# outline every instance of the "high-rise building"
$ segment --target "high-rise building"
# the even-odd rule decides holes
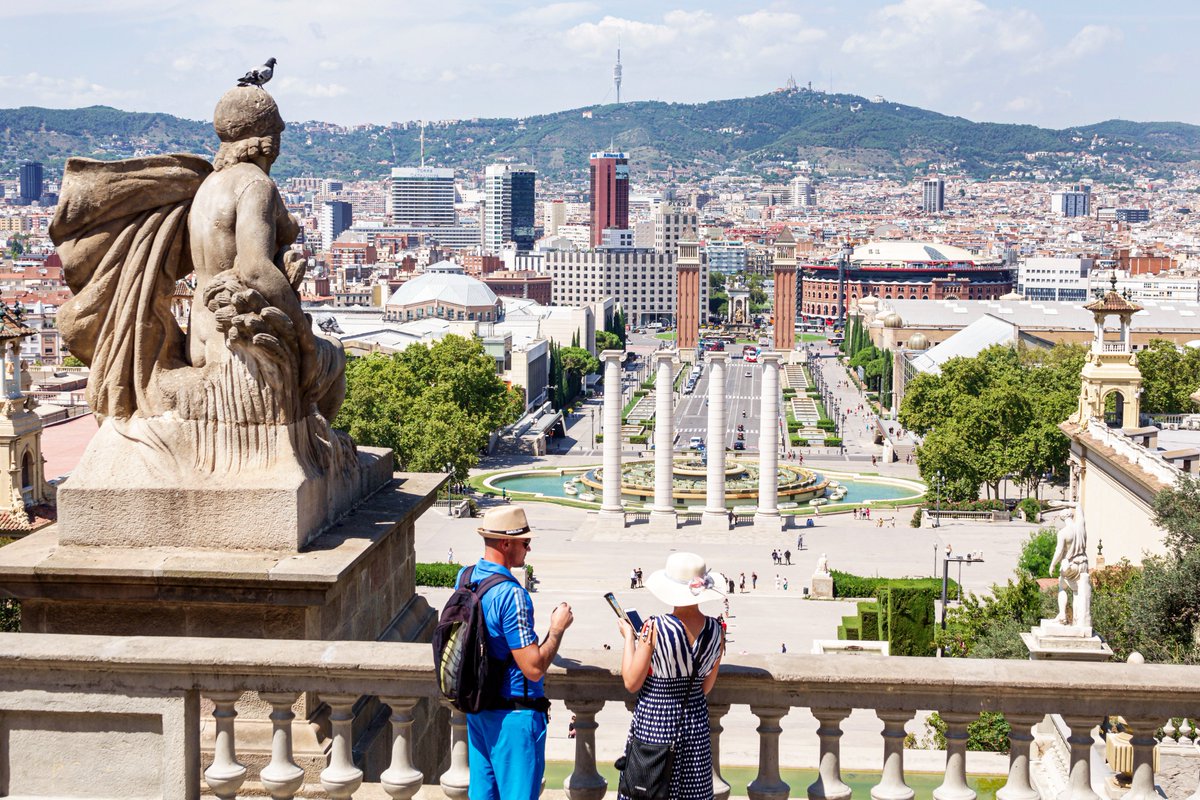
[[[322,241],[322,247],[328,251],[341,233],[350,228],[353,223],[352,207],[350,203],[342,201],[326,201],[322,203],[319,224]]]
[[[514,242],[519,253],[531,251],[535,237],[535,224],[534,209],[536,174],[532,168],[524,165],[494,164],[485,168],[483,218],[483,247],[494,254],[500,252],[506,242]]]
[[[566,201],[559,199],[545,202],[543,206],[543,236],[552,236],[557,235],[559,227],[566,223]]]
[[[27,162],[20,167],[19,186],[21,203],[26,204],[40,200],[43,192],[43,165],[38,162]]]
[[[453,170],[449,168],[425,167],[392,168],[391,177],[392,219],[393,225],[442,226],[453,226],[456,222],[454,206],[455,191]]]
[[[667,253],[644,250],[599,249],[585,252],[573,251],[547,251],[543,271],[552,277],[552,304],[557,305],[589,305],[612,298],[622,307],[631,325],[637,326],[656,321],[668,324],[674,321],[677,310],[677,282],[675,257]],[[694,296],[698,299],[696,310],[707,309],[708,295],[707,265],[698,262]],[[693,255],[698,246],[692,243]]]
[[[1081,217],[1088,216],[1090,209],[1091,186],[1087,184],[1075,184],[1068,190],[1051,193],[1051,213],[1066,217]]]
[[[934,177],[923,180],[923,189],[922,210],[926,213],[938,213],[944,211],[945,184],[943,179]]]
[[[698,215],[696,211],[673,204],[662,204],[656,211],[654,221],[654,249],[674,254],[681,239],[686,238],[694,241],[698,230]]]
[[[590,171],[591,244],[594,248],[602,244],[604,230],[608,228],[628,229],[629,225],[629,172],[627,154],[618,152],[597,152],[590,155]]]
[[[794,208],[810,208],[816,206],[815,184],[809,175],[799,175],[790,182],[790,206]]]

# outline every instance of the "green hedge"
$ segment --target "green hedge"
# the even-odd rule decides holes
[[[940,596],[941,580],[937,578],[891,578],[860,576],[831,569],[834,585],[834,598],[869,598],[876,597],[879,588],[886,584],[900,585],[904,587],[925,588],[933,589]],[[957,583],[952,577],[948,582],[948,598],[957,599],[959,588]]]
[[[921,528],[923,514],[922,510],[919,506],[914,512],[909,525],[914,528]]]
[[[867,601],[858,603],[858,618],[860,621],[860,628],[865,634],[864,638],[871,639],[880,639],[879,623],[880,617],[880,607],[878,602]]]
[[[455,580],[463,565],[439,562],[440,563],[416,563],[415,568],[415,585],[420,586],[453,588]]]
[[[932,496],[926,493],[926,507],[936,507],[943,511],[1001,511],[1006,509],[1003,501],[996,499],[960,501],[948,502],[945,497],[940,498],[940,504],[936,495]]]
[[[599,443],[603,441],[604,435],[603,433],[596,433],[595,435],[595,439],[596,443]]]
[[[640,384],[641,389],[649,390],[655,388],[655,381],[652,379],[650,379],[645,381]]]
[[[791,387],[787,387],[782,390],[782,394],[783,398],[788,399],[793,398],[797,394],[796,389]]]
[[[810,445],[808,440],[797,435],[794,434],[790,436],[790,441],[791,445],[799,447],[806,447]]]
[[[895,656],[931,656],[935,654],[934,635],[936,627],[934,610],[935,592],[932,588],[899,585],[897,581],[880,587],[877,594],[879,605],[879,625],[881,632],[887,631],[884,637],[889,643],[889,654]]]
[[[826,419],[820,419],[815,426],[816,427],[829,432],[836,431],[837,425],[832,420]]]
[[[842,618],[842,624],[839,628],[839,639],[851,641],[858,641],[864,639],[863,633],[864,629],[870,631],[863,626],[860,618],[855,616],[847,616]]]
[[[793,432],[798,431],[802,427],[802,423],[798,421],[794,420],[789,420],[787,423],[787,428],[789,432]]]
[[[1030,522],[1037,522],[1043,505],[1035,498],[1025,498],[1018,504],[1018,508],[1024,512],[1026,520]]]
[[[639,388],[633,392],[633,397],[637,398],[646,397],[650,392],[646,389]]]
[[[838,447],[842,446],[843,440],[839,437],[826,437],[825,441],[824,439],[825,446],[832,447]]]
[[[630,437],[630,444],[644,444],[648,443],[649,437],[645,434],[638,434]]]

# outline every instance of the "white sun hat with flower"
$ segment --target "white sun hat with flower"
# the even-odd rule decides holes
[[[725,585],[726,579],[719,573],[709,571],[702,557],[692,553],[680,552],[669,555],[664,569],[653,572],[646,580],[646,586],[654,596],[668,606],[677,607],[695,605],[710,600],[721,599],[726,595],[716,587]]]

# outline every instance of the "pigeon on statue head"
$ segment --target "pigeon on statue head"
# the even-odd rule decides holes
[[[273,57],[267,59],[263,65],[246,73],[243,77],[238,80],[238,86],[248,86],[252,85],[260,87],[271,79],[273,75],[273,68],[277,62],[275,58]]]

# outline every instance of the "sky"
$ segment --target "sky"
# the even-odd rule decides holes
[[[6,34],[0,65],[0,105],[70,108],[97,104],[203,120],[241,74],[272,56],[279,60],[269,88],[288,120],[321,120],[343,124],[481,117],[518,117],[614,102],[612,71],[619,42],[624,76],[620,99],[686,103],[763,94],[784,85],[790,75],[802,85],[905,103],[971,119],[1064,127],[1110,119],[1200,121],[1196,90],[1200,51],[1194,44],[1200,3],[1162,0],[894,0],[789,1],[573,0],[545,3],[502,0],[51,0],[0,0],[0,27]]]

